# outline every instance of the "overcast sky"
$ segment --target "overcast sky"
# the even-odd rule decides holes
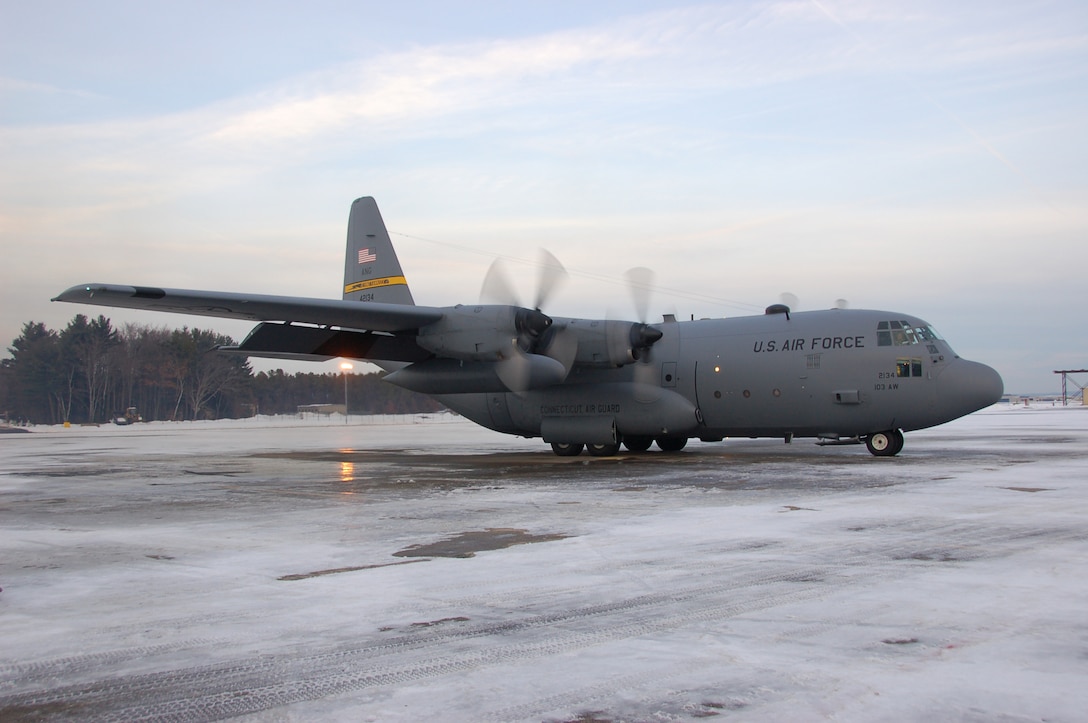
[[[0,1],[0,338],[5,348],[29,319],[60,329],[77,313],[104,313],[115,321],[215,328],[240,340],[249,324],[49,303],[49,297],[76,283],[92,281],[339,298],[348,208],[358,195],[376,196],[418,304],[475,303],[488,264],[506,256],[528,304],[534,295],[537,247],[547,247],[570,269],[572,277],[544,310],[560,315],[634,317],[622,271],[642,264],[657,270],[652,312],[701,317],[757,313],[788,291],[807,309],[826,308],[842,297],[853,307],[903,311],[929,320],[962,356],[994,365],[1012,392],[1057,390],[1055,369],[1088,368],[1088,140],[1088,5],[1081,0],[1046,2],[659,2],[248,2]]]

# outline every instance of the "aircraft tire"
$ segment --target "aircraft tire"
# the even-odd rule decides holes
[[[623,444],[630,452],[644,452],[648,450],[654,441],[652,437],[644,436],[625,436],[623,440]]]
[[[894,444],[894,451],[893,456],[899,454],[902,450],[904,446],[904,434],[899,430],[893,430],[892,433]]]
[[[658,447],[664,452],[679,452],[686,446],[688,439],[683,437],[660,437],[655,440]]]
[[[619,446],[618,442],[613,444],[589,444],[585,446],[590,455],[598,457],[608,457],[616,455],[619,450]]]
[[[577,456],[582,452],[584,445],[580,443],[566,443],[552,442],[551,446],[554,454],[558,456],[569,457]]]
[[[882,432],[874,433],[868,436],[865,441],[867,448],[872,455],[877,456],[895,456],[901,451],[904,445],[904,440],[902,432],[898,430],[889,430]]]

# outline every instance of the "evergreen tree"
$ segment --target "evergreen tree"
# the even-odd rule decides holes
[[[54,331],[47,329],[43,323],[30,321],[24,324],[21,334],[12,343],[8,350],[11,355],[5,362],[11,387],[8,393],[13,415],[17,418],[39,423],[53,423],[67,420],[70,412],[71,388],[63,383],[60,371],[60,343],[58,335]]]

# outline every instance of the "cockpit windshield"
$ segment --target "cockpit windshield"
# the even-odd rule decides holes
[[[931,342],[942,339],[930,326],[918,325],[912,325],[909,321],[903,320],[878,321],[877,334],[878,346],[906,346]]]

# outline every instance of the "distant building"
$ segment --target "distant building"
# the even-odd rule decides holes
[[[297,405],[297,411],[300,416],[308,413],[329,416],[333,414],[346,414],[346,404],[307,404],[307,405]]]

